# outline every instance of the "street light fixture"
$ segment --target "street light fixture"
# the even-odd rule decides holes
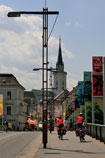
[[[37,71],[41,70],[41,68],[34,68],[33,71]]]
[[[18,12],[10,12],[6,15],[9,17],[20,17],[22,15]]]
[[[14,12],[10,12],[6,15],[9,17],[20,17],[22,13],[23,14],[38,14],[43,15],[43,33],[42,37],[43,41],[42,54],[42,69],[41,67],[42,71],[42,94],[43,110],[43,138],[42,136],[43,142],[43,147],[46,148],[47,142],[47,115],[48,99],[48,90],[47,92],[48,86],[48,15],[52,15],[54,14],[58,15],[60,13],[57,11],[48,11],[48,8],[43,8],[43,11],[30,11],[32,12],[28,11],[22,11]],[[46,91],[46,96],[45,93],[45,89]],[[39,70],[38,68],[37,70]]]
[[[44,68],[44,70],[55,72],[56,70],[56,68],[46,68],[48,69]],[[33,71],[36,71],[43,70],[43,68],[34,68]]]

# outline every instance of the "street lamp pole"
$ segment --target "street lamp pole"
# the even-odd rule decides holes
[[[43,8],[43,11],[22,11],[14,12],[10,12],[6,15],[9,17],[20,17],[22,13],[23,14],[38,14],[43,15],[43,33],[42,37],[43,41],[42,48],[42,96],[43,112],[43,148],[46,148],[47,146],[47,115],[48,99],[48,15],[52,15],[54,14],[58,15],[60,13],[57,11],[48,11],[48,8]]]
[[[47,72],[48,66],[48,14],[43,14],[43,37],[42,35],[43,41],[43,46],[42,50],[43,48],[42,55],[42,70],[43,68],[42,73],[42,97],[43,113],[43,144],[44,146],[42,147],[46,148],[47,140],[47,119],[48,103],[48,70]],[[43,12],[46,13],[48,12],[48,9],[43,9]],[[46,90],[46,94],[45,92]]]

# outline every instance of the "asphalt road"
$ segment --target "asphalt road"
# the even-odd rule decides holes
[[[39,147],[41,142],[41,132],[27,132],[29,131],[25,132],[9,132],[9,130],[6,134],[6,132],[0,132],[0,158],[30,158],[34,157],[35,153]]]

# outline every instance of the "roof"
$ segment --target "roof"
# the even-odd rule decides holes
[[[61,99],[65,100],[68,96],[69,95],[69,91],[66,89],[62,91],[54,98],[54,100]]]
[[[58,58],[57,63],[58,67],[59,65],[63,66],[64,65],[63,61],[62,56],[61,43],[61,37],[59,40],[59,47]]]
[[[27,97],[31,98],[35,98],[36,97],[32,91],[24,91],[24,97],[26,97],[29,98]]]
[[[15,76],[12,74],[4,73],[0,73],[0,86],[19,86],[24,89],[25,89],[17,80]]]
[[[42,90],[31,89],[33,90],[32,91],[34,94],[38,99],[39,100],[43,99],[42,98]],[[48,97],[50,97],[55,94],[51,91],[48,91]],[[45,93],[46,95],[46,90]]]
[[[73,88],[69,93],[69,95],[73,95],[71,94],[75,92],[75,89],[79,88],[78,87],[78,85],[74,87]]]
[[[33,94],[39,98],[41,99],[42,97],[42,91],[40,90],[32,89]]]

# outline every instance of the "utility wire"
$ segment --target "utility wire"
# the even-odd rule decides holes
[[[48,38],[48,41],[50,37],[54,28],[58,18],[58,15],[57,15],[52,28]]]

